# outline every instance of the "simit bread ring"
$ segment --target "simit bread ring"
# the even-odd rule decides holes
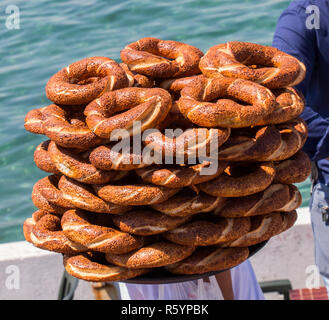
[[[34,155],[34,161],[38,168],[44,171],[51,173],[57,174],[61,174],[52,161],[50,157],[48,152],[48,148],[50,141],[50,139],[39,144],[35,150]]]
[[[33,245],[39,248],[50,251],[69,254],[86,251],[88,249],[86,247],[78,243],[73,242],[66,237],[61,229],[60,224],[60,219],[58,216],[47,213],[40,218],[35,224],[30,234],[30,239]]]
[[[250,127],[248,128],[231,130],[231,135],[227,141],[219,148],[218,155],[218,159],[222,160],[237,161],[257,161],[261,157],[271,156],[281,145],[281,135],[278,129],[274,126],[266,126],[264,127]]]
[[[298,85],[304,79],[306,70],[305,65],[296,58],[273,47],[265,46],[257,44],[245,42],[232,41],[224,44],[221,44],[211,47],[201,60],[199,66],[203,74],[208,77],[221,77],[221,76],[251,80],[270,88],[279,88]]]
[[[84,254],[76,255],[72,256],[64,255],[63,260],[64,266],[67,272],[71,275],[75,277],[83,280],[96,282],[107,281],[121,281],[127,279],[133,278],[143,274],[149,271],[148,269],[135,269],[133,270],[112,265],[110,265],[105,261],[99,257],[96,257],[95,253]]]
[[[224,127],[239,128],[253,125],[274,111],[276,104],[275,97],[270,90],[256,83],[246,80],[221,77],[222,78],[211,79],[203,77],[195,80],[182,89],[180,98],[177,103],[180,110],[183,115],[195,124],[202,127]],[[246,103],[241,105],[239,101]]]
[[[79,105],[86,104],[100,96],[106,92],[123,88],[128,86],[129,82],[125,72],[115,61],[106,57],[89,57],[73,63],[58,72],[50,78],[46,86],[46,93],[48,98],[56,104],[67,105]]]
[[[147,77],[144,75],[136,73],[131,72],[128,67],[125,63],[119,63],[120,67],[125,71],[129,82],[129,87],[137,87],[150,88],[154,87],[155,81],[148,77]]]
[[[48,188],[50,183],[48,177],[44,177],[46,178],[41,179],[34,184],[32,191],[32,201],[37,208],[43,211],[50,213],[58,214],[60,215],[64,213],[68,208],[62,207],[52,203],[51,202],[47,200],[48,199],[41,194],[43,190]]]
[[[198,185],[198,188],[206,193],[216,197],[240,197],[256,193],[261,191],[268,187],[272,182],[275,175],[275,171],[273,163],[269,162],[264,162],[260,163],[252,163],[235,165],[231,165],[226,168],[223,174],[212,180]]]
[[[173,217],[151,210],[134,210],[127,213],[113,217],[113,222],[121,231],[126,232],[133,234],[145,236],[157,234],[162,233],[166,231],[174,229],[185,222],[190,218],[186,217]]]
[[[86,116],[86,121],[89,128],[98,136],[105,138],[116,138],[117,133],[116,129],[124,129],[128,131],[130,136],[134,135],[136,130],[144,130],[155,127],[165,119],[171,107],[171,95],[166,91],[159,88],[136,88],[127,88],[107,93],[88,104],[84,112]],[[134,121],[140,121],[140,127],[134,128]]]
[[[26,130],[32,133],[39,134],[45,134],[43,116],[43,110],[47,107],[42,107],[44,108],[30,110],[26,115],[24,119],[24,126]]]
[[[181,189],[172,189],[164,187],[147,184],[124,184],[126,183],[118,184],[112,185],[93,185],[94,189],[99,197],[109,202],[121,205],[131,205],[135,206],[144,205],[150,205],[160,203],[165,201],[177,193]]]
[[[223,172],[227,165],[227,163],[223,162],[218,162],[218,167],[216,171],[212,174],[202,174],[204,168],[209,167],[210,163],[203,162],[203,164],[199,164],[191,166],[168,166],[164,167],[158,166],[152,166],[147,168],[139,169],[136,172],[144,181],[150,183],[171,188],[180,188],[197,184],[211,180],[217,177]]]
[[[207,154],[217,151],[218,147],[224,143],[229,138],[230,132],[230,128],[224,129],[191,128],[184,131],[181,129],[169,133],[174,133],[174,137],[171,135],[165,135],[156,130],[146,135],[145,139],[145,143],[150,150],[154,150],[154,152],[160,155],[164,158],[166,158],[174,164],[173,159],[176,159],[176,163],[184,161],[189,163],[197,158],[201,162],[209,155]],[[171,162],[165,161],[169,164]]]
[[[296,186],[295,186],[291,184],[289,186],[288,184],[289,192],[289,202],[287,203],[279,209],[274,211],[280,211],[281,213],[286,212],[290,212],[298,208],[302,203],[302,198],[301,194]]]
[[[225,198],[218,197],[214,197],[203,193],[196,194],[185,189],[183,189],[180,193],[161,203],[152,205],[151,207],[156,210],[166,214],[174,217],[179,216],[190,216],[198,213],[205,212],[209,212],[216,209],[218,207],[222,206],[222,203],[225,202]]]
[[[268,213],[270,214],[257,216],[251,218],[251,226],[250,231],[238,239],[227,243],[222,246],[237,247],[247,247],[267,240],[281,232],[283,228],[283,220],[280,213]]]
[[[282,220],[283,220],[282,228],[280,232],[281,233],[287,230],[293,226],[297,219],[297,214],[296,210],[294,210],[290,212],[280,212]]]
[[[120,56],[123,62],[127,64],[130,70],[155,78],[175,78],[194,75],[200,73],[198,65],[203,53],[196,47],[180,42],[168,40],[162,40],[155,38],[147,37],[139,40],[128,45],[121,51]]]
[[[48,151],[51,159],[58,170],[63,174],[73,179],[83,183],[89,184],[106,183],[106,182],[119,180],[127,174],[125,172],[113,171],[106,171],[100,170],[93,166],[88,160],[84,159],[82,155],[74,153],[71,150],[62,148],[63,147],[57,146],[53,141],[49,143]]]
[[[307,154],[300,150],[294,155],[290,158],[281,162],[275,163],[275,168],[276,174],[274,180],[275,182],[289,184],[302,182],[307,179],[311,172],[311,162]]]
[[[71,208],[77,208],[93,212],[115,214],[121,214],[128,211],[132,207],[128,206],[122,206],[107,202],[103,200],[95,195],[91,186],[80,183],[76,181],[65,176],[62,176],[58,183],[58,187],[62,193],[62,198],[69,202],[71,204]]]
[[[41,219],[44,215],[48,214],[46,211],[38,210],[32,214],[32,217],[28,218],[24,221],[23,228],[23,233],[26,240],[27,241],[31,243],[32,243],[30,236],[31,233],[34,226],[36,225],[37,221]]]
[[[291,87],[287,88],[275,89],[272,90],[276,98],[276,107],[274,111],[270,114],[257,123],[256,125],[273,124],[283,123],[291,120],[299,116],[303,112],[305,105],[304,98],[301,93],[297,90]]]
[[[102,252],[109,252],[115,254],[123,254],[144,246],[144,239],[143,237],[131,235],[127,233],[121,232],[111,227],[112,226],[112,222],[107,215],[102,215],[84,212],[79,210],[69,210],[64,213],[61,222],[63,232],[67,238],[84,246],[91,250]]]
[[[205,247],[201,248],[197,248],[195,252],[190,256],[182,261],[165,267],[169,272],[176,274],[201,274],[214,271],[218,271],[232,268],[241,263],[248,258],[249,254],[249,248],[227,248]]]
[[[276,125],[280,132],[281,136],[281,143],[279,147],[272,155],[268,156],[261,157],[257,160],[262,161],[281,161],[289,158],[302,148],[306,140],[308,132],[307,126],[304,120],[300,118],[296,118],[288,122]]]
[[[249,231],[250,227],[250,222],[249,218],[240,218],[230,219],[220,218],[213,222],[205,220],[196,220],[185,224],[163,234],[163,237],[172,242],[183,245],[196,246],[204,246],[215,245],[233,240],[241,237]]]
[[[129,151],[119,150],[119,151],[112,145],[103,145],[94,149],[89,155],[89,159],[92,164],[99,169],[104,170],[118,170],[127,171],[134,170],[148,166],[153,163],[152,155],[149,153],[138,152],[134,153],[133,148],[129,148]]]
[[[287,205],[295,194],[290,194],[290,191],[287,185],[279,184],[273,184],[263,191],[258,193],[243,197],[239,198],[239,202],[234,198],[229,198],[214,210],[214,214],[223,217],[228,217],[232,218],[249,216],[260,215],[276,211]]]
[[[137,250],[126,254],[118,255],[111,254],[107,253],[105,257],[108,262],[119,266],[133,269],[146,268],[150,268],[159,267],[178,262],[191,255],[196,248],[189,246],[184,246],[172,243],[166,242],[156,242]]]

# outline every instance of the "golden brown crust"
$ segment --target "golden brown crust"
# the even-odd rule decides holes
[[[46,86],[46,92],[48,99],[58,104],[67,105],[86,104],[100,96],[106,92],[122,88],[127,87],[129,83],[125,71],[115,61],[106,57],[90,57],[73,63],[62,69],[50,78]]]
[[[127,233],[121,232],[111,227],[112,222],[108,215],[99,215],[91,213],[87,213],[79,210],[67,210],[64,214],[61,220],[62,229],[66,237],[73,241],[82,245],[91,250],[102,252],[109,252],[115,254],[123,254],[144,246],[144,239],[143,237],[131,235]]]
[[[86,116],[86,122],[89,128],[98,136],[104,138],[115,138],[112,136],[120,135],[117,129],[126,129],[131,137],[137,129],[133,127],[133,122],[140,121],[140,129],[142,132],[147,129],[155,127],[165,119],[171,107],[171,95],[166,91],[159,88],[134,88],[127,88],[106,93],[99,98],[89,103],[84,112]]]
[[[206,193],[216,197],[240,197],[256,193],[261,191],[268,187],[272,182],[275,175],[275,171],[273,163],[269,162],[263,162],[261,163],[257,163],[238,165],[237,166],[233,165],[227,167],[223,174],[212,180],[198,185],[199,188]]]
[[[214,271],[218,271],[222,270],[229,269],[236,266],[244,261],[248,258],[249,254],[249,248],[225,248],[207,247],[199,248],[189,257],[180,262],[170,265],[166,266],[166,269],[172,273],[177,274],[201,274]]]
[[[107,253],[105,257],[108,262],[119,266],[133,269],[148,268],[160,267],[180,261],[192,254],[195,248],[191,246],[184,246],[172,243],[166,242],[157,242],[150,245],[145,246],[142,248],[132,252],[125,254],[119,255],[115,255]]]
[[[249,218],[240,218],[230,219],[220,218],[213,222],[205,220],[196,220],[185,224],[170,231],[166,232],[163,236],[169,241],[183,245],[196,246],[204,246],[215,245],[234,240],[242,236],[248,232],[250,228],[250,222]]]
[[[298,85],[304,78],[306,70],[304,64],[294,57],[275,48],[247,42],[233,41],[211,47],[201,60],[199,66],[203,74],[209,77],[219,77],[223,76],[251,80],[270,88],[279,88]],[[263,67],[257,68],[248,67],[254,65]]]
[[[146,209],[144,210],[133,210],[125,214],[113,217],[113,222],[121,231],[126,232],[133,234],[145,236],[151,235],[158,234],[174,229],[184,223],[190,218],[186,217],[172,217],[168,215],[162,214],[156,211]]]
[[[307,154],[300,150],[294,155],[290,158],[277,163],[275,163],[275,168],[276,174],[274,180],[274,182],[287,184],[298,183],[305,181],[311,172],[311,162]]]
[[[38,168],[46,172],[57,174],[61,174],[52,161],[50,157],[48,152],[48,148],[50,141],[51,140],[46,140],[39,144],[35,150],[34,155],[34,161]]]
[[[111,265],[105,262],[97,260],[90,255],[84,254],[71,256],[64,255],[63,260],[64,266],[67,272],[71,275],[75,277],[83,280],[96,282],[105,281],[120,281],[136,277],[145,273],[149,271],[148,269],[134,269],[134,270]]]
[[[238,217],[253,216],[266,214],[275,211],[282,210],[285,206],[289,207],[292,206],[291,200],[294,195],[293,193],[290,193],[290,189],[287,185],[279,184],[272,184],[266,189],[258,193],[242,197],[239,198],[237,202],[235,198],[227,198],[226,202],[224,202],[222,206],[218,206],[214,211],[214,214],[223,217],[237,218]]]
[[[194,75],[200,73],[198,65],[203,53],[196,47],[180,42],[168,40],[161,40],[156,38],[146,37],[139,40],[128,45],[121,51],[120,56],[123,62],[127,64],[130,70],[155,78],[176,78]]]
[[[23,228],[23,233],[26,240],[27,241],[31,243],[32,243],[30,236],[31,233],[33,228],[37,222],[42,217],[47,214],[48,214],[46,211],[38,210],[34,212],[30,218],[28,218],[24,221]]]
[[[254,82],[246,80],[221,77],[222,78],[211,79],[203,77],[199,79],[194,80],[181,91],[181,96],[177,103],[179,108],[183,115],[195,124],[204,127],[215,127],[238,128],[245,127],[253,125],[274,111],[276,103],[274,94],[268,89]],[[240,104],[241,100],[245,104]],[[215,103],[211,102],[217,100]]]

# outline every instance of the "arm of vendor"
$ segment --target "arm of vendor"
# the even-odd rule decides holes
[[[324,183],[329,183],[329,161],[325,158],[329,158],[329,34],[329,0],[315,1],[296,0],[291,2],[289,6],[281,15],[279,19],[273,41],[273,46],[296,57],[304,63],[307,69],[306,78],[297,87],[304,95],[306,99],[306,107],[301,117],[307,122],[309,133],[308,139],[304,147],[304,151],[308,153],[312,161],[316,161],[321,173],[321,177]]]

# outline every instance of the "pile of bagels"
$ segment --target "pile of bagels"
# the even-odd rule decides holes
[[[152,272],[165,275],[200,275],[232,268],[248,258],[251,248],[292,227],[297,218],[296,209],[301,205],[302,197],[295,184],[303,181],[310,175],[311,165],[309,158],[301,149],[307,138],[307,126],[299,116],[304,108],[304,97],[293,87],[305,79],[305,66],[295,58],[275,48],[247,42],[230,42],[213,46],[204,55],[198,48],[184,43],[153,38],[143,38],[128,45],[122,50],[120,63],[106,57],[90,57],[73,63],[59,71],[50,78],[46,86],[46,95],[53,104],[27,112],[24,125],[27,131],[48,137],[35,149],[34,158],[37,167],[50,174],[35,183],[32,193],[32,201],[38,209],[23,225],[25,240],[42,249],[61,253],[66,271],[77,278],[89,281],[119,281],[134,278]],[[140,150],[147,148],[153,152],[137,152],[135,137],[142,134]],[[117,148],[123,141],[132,143],[128,149]],[[166,129],[178,130],[179,134],[172,136],[166,135]],[[168,152],[173,154],[172,161],[166,161]],[[204,153],[202,157],[197,157],[201,149]],[[163,159],[160,163],[153,159]],[[205,173],[213,165],[213,170]]]

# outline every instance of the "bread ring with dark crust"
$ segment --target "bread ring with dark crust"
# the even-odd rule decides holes
[[[275,110],[276,103],[274,94],[268,89],[254,82],[246,80],[221,77],[222,78],[211,79],[203,77],[195,80],[182,89],[180,98],[177,103],[180,110],[183,115],[195,124],[202,127],[217,127],[236,128],[247,127],[253,125],[271,113]],[[238,103],[242,100],[245,104]],[[215,102],[211,101],[218,100]]]
[[[71,150],[63,148],[57,145],[53,141],[49,143],[48,151],[51,159],[58,170],[63,174],[73,179],[83,183],[90,184],[96,184],[105,183],[111,181],[115,181],[119,180],[127,174],[125,172],[117,171],[108,171],[100,170],[95,167],[87,160],[88,156],[84,159],[82,155],[74,153]]]
[[[44,177],[46,178],[41,179],[34,184],[32,191],[32,201],[37,208],[41,210],[49,213],[62,215],[68,208],[62,207],[52,203],[47,200],[47,198],[42,195],[42,190],[49,187],[49,182],[48,177]]]
[[[102,215],[84,212],[83,211],[74,209],[75,210],[69,210],[65,212],[61,220],[63,232],[67,238],[84,246],[91,250],[102,252],[109,252],[115,254],[123,254],[144,246],[144,239],[143,237],[131,235],[117,230],[112,227],[112,222],[108,215]]]
[[[168,40],[162,40],[150,37],[146,37],[127,45],[121,52],[120,56],[123,62],[127,64],[130,70],[155,78],[176,78],[194,75],[200,73],[198,65],[203,53],[196,47],[180,42]]]
[[[199,158],[200,163],[205,160],[201,158],[208,156],[209,153],[217,151],[218,147],[222,145],[229,138],[230,132],[230,128],[223,129],[191,128],[184,131],[181,128],[170,133],[174,133],[174,138],[170,135],[166,135],[157,130],[146,135],[144,142],[150,150],[153,150],[164,158],[179,159],[185,160],[186,163],[190,159],[195,159]]]
[[[180,261],[191,255],[195,249],[194,247],[190,246],[184,246],[172,243],[166,242],[158,242],[145,246],[142,248],[126,254],[118,255],[111,254],[107,253],[105,257],[108,262],[119,266],[133,269],[148,268],[160,267]]]
[[[82,280],[95,282],[120,281],[136,277],[145,273],[149,271],[149,269],[133,269],[135,270],[119,267],[114,265],[110,265],[106,262],[100,261],[91,254],[81,254],[72,256],[64,255],[63,260],[64,266],[67,272],[71,275]]]
[[[213,222],[206,220],[196,220],[185,224],[163,234],[163,237],[170,241],[181,245],[198,246],[204,246],[215,245],[238,239],[247,233],[250,228],[250,222],[249,218],[240,218],[230,219],[220,218]]]
[[[151,207],[156,210],[166,214],[175,217],[179,217],[190,216],[199,213],[209,212],[214,210],[218,207],[221,207],[226,200],[226,198],[219,197],[215,197],[202,193],[197,194],[190,192],[189,194],[184,188],[181,192],[165,201],[161,203],[152,205]]]
[[[71,204],[71,208],[76,208],[93,212],[102,213],[117,214],[121,214],[130,210],[133,207],[127,206],[122,206],[107,202],[96,196],[91,186],[83,184],[67,177],[63,175],[58,182],[58,186],[62,193],[62,197]]]
[[[134,153],[133,148],[128,151],[120,150],[120,152],[115,149],[115,146],[111,145],[102,145],[92,150],[89,156],[89,161],[97,168],[103,170],[119,170],[126,171],[135,170],[139,168],[143,168],[149,166],[153,163],[152,155],[149,153],[143,154],[143,152],[139,153]]]
[[[132,72],[125,63],[119,63],[120,67],[125,71],[129,82],[129,87],[137,87],[150,88],[154,87],[155,83],[155,82],[153,79],[141,74],[135,73]]]
[[[48,145],[49,147],[50,140],[46,140],[46,141],[41,142],[37,147],[34,152],[34,161],[37,167],[43,171],[55,174],[61,174],[61,173],[56,167],[52,161],[49,155],[48,150]]]
[[[43,117],[44,133],[50,139],[62,147],[80,149],[85,150],[101,144],[104,140],[93,133],[87,126],[85,122],[85,118],[82,111],[83,111],[84,107],[78,106],[63,107],[53,104],[44,108],[42,112]]]
[[[218,160],[241,161],[257,161],[261,157],[271,156],[281,145],[281,135],[278,129],[274,126],[266,126],[262,127],[257,127],[241,129],[236,129],[231,131],[231,135],[227,141],[218,149]]]
[[[117,204],[122,205],[131,205],[135,206],[146,205],[150,205],[160,203],[165,201],[177,193],[181,189],[172,189],[160,186],[149,184],[134,184],[116,183],[118,184],[96,185],[93,186],[95,191],[98,196],[106,201]]]
[[[142,132],[147,129],[155,127],[165,119],[171,107],[172,102],[170,94],[165,90],[158,88],[137,88],[133,87],[114,91],[105,94],[88,104],[84,112],[86,116],[86,122],[89,128],[98,136],[105,138],[114,138],[113,134],[116,138],[116,129],[126,129],[131,137],[134,133],[135,129],[133,125],[135,121],[140,121],[140,128]]]
[[[280,212],[283,223],[282,228],[280,232],[281,233],[287,230],[293,226],[297,219],[297,214],[296,210],[294,210],[290,212]]]
[[[209,272],[216,271],[224,270],[232,268],[238,265],[247,259],[249,255],[249,248],[233,248],[199,247],[192,255],[182,261],[165,267],[169,271],[174,274],[201,274]]]
[[[23,224],[23,233],[26,240],[27,241],[31,243],[32,243],[30,236],[31,233],[34,226],[36,225],[37,221],[41,219],[44,215],[48,214],[46,211],[38,210],[34,212],[31,217],[26,219]]]
[[[223,174],[212,180],[198,185],[198,188],[206,193],[216,197],[241,197],[259,192],[267,188],[272,182],[275,175],[275,171],[273,163],[269,162],[262,162],[260,163],[252,163],[235,165],[231,165],[226,168]]]
[[[113,60],[106,57],[89,57],[73,63],[62,69],[50,78],[46,86],[46,93],[48,98],[56,104],[67,105],[86,104],[100,96],[106,92],[127,87],[129,83],[125,71]]]
[[[270,213],[265,215],[255,216],[251,218],[251,226],[250,231],[238,239],[235,240],[222,245],[222,246],[227,247],[227,246],[232,247],[246,247],[257,244],[269,239],[274,236],[281,232],[283,225],[283,220],[280,213]]]
[[[30,235],[30,239],[33,245],[39,248],[50,251],[61,253],[72,254],[87,251],[86,247],[78,243],[74,242],[70,240],[66,237],[61,229],[60,220],[58,216],[48,213],[40,218],[36,223],[32,229]]]
[[[311,172],[311,162],[307,154],[301,150],[294,155],[290,158],[281,162],[275,163],[275,168],[276,174],[274,180],[274,182],[287,184],[298,183],[305,181]]]
[[[269,88],[281,88],[290,86],[292,87],[298,84],[304,79],[306,71],[305,65],[296,58],[273,47],[253,43],[234,41],[212,46],[201,60],[199,66],[203,74],[209,77],[223,77],[221,76],[250,80],[263,85]]]
[[[281,213],[286,212],[290,212],[298,208],[302,203],[302,198],[301,194],[296,186],[295,186],[291,184],[289,186],[288,184],[289,192],[289,202],[287,203],[279,209],[274,211],[280,211]]]
[[[305,105],[304,97],[302,95],[297,89],[290,87],[287,88],[275,89],[272,90],[276,98],[276,107],[274,111],[270,114],[257,123],[256,125],[274,124],[283,123],[289,121],[299,116],[303,112]]]
[[[250,216],[261,215],[276,211],[287,205],[290,201],[293,194],[290,194],[289,186],[281,184],[273,184],[263,191],[250,195],[239,198],[238,201],[234,198],[227,198],[226,202],[222,203],[222,206],[217,206],[213,213],[216,215],[223,217],[228,217],[232,218]]]
[[[306,141],[308,133],[306,122],[302,118],[297,118],[288,122],[276,125],[276,126],[280,132],[281,136],[281,143],[279,147],[272,155],[268,156],[261,157],[257,160],[262,161],[281,161],[289,158],[299,151],[303,146]]]
[[[227,163],[219,161],[217,170],[212,174],[202,174],[203,169],[209,167],[210,163],[204,163],[191,166],[159,166],[155,165],[150,167],[145,168],[136,170],[136,173],[146,182],[170,188],[180,188],[198,184],[204,182],[211,180],[219,176],[224,170],[227,166]]]
[[[118,215],[112,218],[113,222],[121,231],[129,233],[143,236],[147,236],[151,235],[158,234],[174,229],[180,225],[188,221],[189,217],[173,217],[160,213],[156,211],[145,209],[147,210],[134,210],[129,212],[122,215]]]

